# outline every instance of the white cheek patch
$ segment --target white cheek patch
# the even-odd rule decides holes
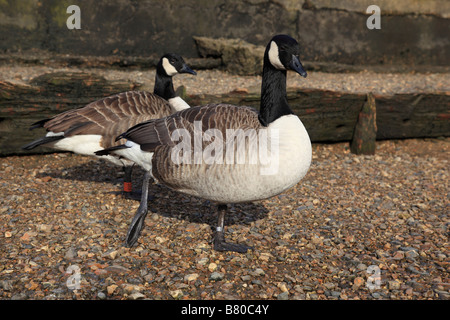
[[[171,64],[170,63],[167,58],[163,58],[162,63],[162,65],[164,69],[168,76],[173,76],[178,73],[178,72],[175,67]]]
[[[279,50],[277,45],[273,40],[270,45],[270,48],[268,53],[269,59],[269,60],[274,67],[281,70],[285,70],[286,69],[281,62],[279,56]]]

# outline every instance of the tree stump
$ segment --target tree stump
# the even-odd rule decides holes
[[[357,122],[355,126],[353,137],[351,143],[351,152],[355,154],[360,154],[371,155],[375,154],[376,144],[377,127],[376,120],[376,106],[375,99],[372,93],[367,94],[367,99],[362,108],[359,114]]]

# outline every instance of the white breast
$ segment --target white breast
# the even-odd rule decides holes
[[[312,157],[312,150],[310,138],[303,124],[297,116],[293,115],[289,115],[281,117],[269,125],[269,130],[278,130],[279,134],[279,160],[278,173],[274,173],[274,179],[278,180],[279,185],[284,185],[285,189],[283,191],[297,184],[306,174],[310,166]]]

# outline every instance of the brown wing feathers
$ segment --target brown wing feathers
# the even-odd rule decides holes
[[[249,107],[237,107],[221,104],[214,104],[186,109],[164,118],[151,120],[139,124],[129,129],[129,130],[117,137],[117,140],[124,138],[132,141],[140,145],[143,151],[153,152],[157,146],[165,145],[171,147],[175,145],[171,138],[176,129],[186,129],[192,137],[195,121],[201,122],[203,131],[214,128],[220,130],[225,138],[226,129],[233,129],[258,128],[259,124],[256,110]]]
[[[115,138],[119,133],[123,132],[135,124],[154,118],[161,118],[170,115],[171,109],[167,101],[149,92],[137,91],[130,91],[111,96],[91,103],[82,108],[67,111],[52,118],[44,121],[40,121],[34,124],[32,128],[41,126],[54,133],[63,132],[65,137],[76,135],[87,135],[92,134],[103,136],[102,145],[106,148],[116,145]]]

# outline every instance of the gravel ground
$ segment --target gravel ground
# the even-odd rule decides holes
[[[200,199],[183,195],[156,184],[151,185],[150,213],[137,246],[130,249],[122,246],[129,222],[138,206],[137,199],[127,199],[120,193],[122,178],[121,169],[92,158],[65,153],[1,158],[0,171],[0,299],[297,299],[403,299],[449,299],[449,153],[450,138],[382,141],[377,143],[376,156],[358,156],[351,154],[347,143],[313,145],[313,165],[303,181],[281,195],[262,201],[247,204],[231,205],[231,212],[226,219],[227,236],[230,241],[244,242],[255,248],[246,254],[214,252],[210,243],[212,227],[216,222],[215,205]],[[134,170],[134,189],[138,191],[142,171]]]
[[[382,94],[386,95],[400,93],[450,93],[450,73],[378,73],[367,71],[354,73],[337,73],[309,72],[306,79],[291,72],[288,73],[287,87],[296,88],[323,89],[343,92],[360,93],[372,92],[376,94]],[[35,77],[45,73],[62,71],[67,72],[84,71],[99,74],[109,80],[122,80],[126,79],[142,85],[139,89],[153,91],[155,70],[122,70],[118,69],[61,67],[57,68],[45,66],[4,66],[0,67],[0,79],[23,84]],[[238,76],[217,70],[199,70],[197,76],[182,74],[173,78],[175,88],[181,85],[185,86],[188,94],[222,94],[238,89],[246,89],[252,92],[260,92],[261,76]]]

